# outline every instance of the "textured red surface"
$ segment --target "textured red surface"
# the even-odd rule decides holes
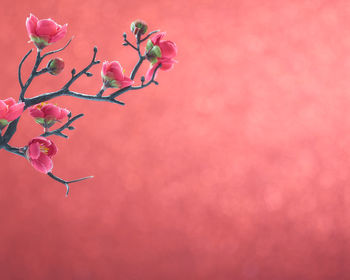
[[[72,45],[61,55],[66,61],[67,71],[58,77],[40,77],[34,82],[29,95],[59,88],[69,76],[69,69],[83,67],[90,59],[94,44],[99,47],[98,59],[119,60],[129,72],[137,59],[132,49],[121,47],[122,32],[128,31],[129,23],[136,18],[146,19],[151,29],[160,28],[168,32],[168,38],[176,42],[179,48],[178,63],[173,71],[159,74],[160,85],[127,94],[120,99],[126,102],[126,107],[78,100],[66,97],[57,99],[57,104],[67,106],[74,113],[86,112],[86,117],[76,122],[77,130],[70,132],[70,140],[56,139],[60,150],[55,159],[55,173],[67,179],[94,174],[93,180],[72,185],[71,195],[65,199],[62,185],[37,172],[24,160],[4,151],[0,151],[0,267],[1,279],[246,279],[349,279],[350,271],[349,217],[350,121],[350,4],[345,1],[210,1],[100,1],[84,0],[34,1],[4,0],[0,11],[1,37],[1,98],[18,95],[17,66],[20,59],[32,45],[28,44],[24,21],[31,11],[40,18],[51,17],[61,23],[69,23],[69,36],[76,35]],[[26,113],[11,144],[22,145],[41,131]],[[83,79],[73,88],[94,94],[100,89],[99,66],[93,69],[94,77]],[[23,68],[27,75],[33,60],[32,56]]]

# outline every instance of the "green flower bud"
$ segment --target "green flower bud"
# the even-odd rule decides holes
[[[147,24],[144,21],[140,20],[134,20],[136,21],[132,22],[130,28],[131,28],[131,32],[136,36],[139,34],[140,35],[142,35],[146,33],[148,28]]]
[[[55,75],[59,75],[57,74],[61,73],[64,68],[64,64],[65,66],[63,59],[59,58],[54,58],[49,61],[47,65],[47,68],[50,74]]]

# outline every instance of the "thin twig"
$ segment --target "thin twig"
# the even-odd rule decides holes
[[[34,50],[32,49],[30,50],[29,50],[25,56],[24,56],[19,65],[18,72],[18,77],[19,83],[21,87],[22,90],[24,86],[22,80],[21,75],[21,71],[22,65],[26,59],[31,53]]]
[[[63,89],[69,89],[69,88],[78,78],[84,74],[88,73],[87,72],[92,66],[100,63],[101,62],[97,60],[97,61],[95,60],[97,52],[97,47],[94,47],[93,51],[94,53],[91,61],[89,65],[87,66],[82,70],[78,73],[77,74],[73,73],[72,74],[72,78],[64,85]]]
[[[55,53],[57,53],[65,49],[71,42],[74,37],[75,36],[71,37],[71,39],[67,42],[65,46],[59,49],[52,51],[51,51],[47,53],[42,56],[42,58],[43,60],[46,56],[51,55]]]
[[[155,70],[150,81],[149,81],[145,84],[141,83],[143,84],[141,86],[131,87],[131,90],[136,90],[141,89],[148,86],[152,83],[156,84],[157,86],[159,82],[155,81],[155,77],[158,70],[162,65],[161,62],[155,69]]]
[[[50,172],[46,173],[53,179],[65,185],[67,190],[66,192],[66,196],[68,196],[69,192],[69,184],[82,181],[88,179],[95,177],[93,176],[89,176],[82,178],[77,179],[69,181],[67,181],[56,176]]]
[[[122,44],[125,46],[129,46],[128,45],[130,46],[137,51],[138,49],[131,43],[125,38],[127,37],[124,37],[124,42],[126,42]]]
[[[80,114],[74,117],[69,119],[64,125],[57,129],[52,131],[48,131],[40,135],[43,137],[47,137],[53,135],[55,135],[60,136],[64,138],[68,138],[69,137],[61,132],[66,129],[67,129],[71,130],[75,128],[72,126],[70,126],[74,121],[84,116],[84,114]]]
[[[35,75],[38,76],[45,73],[49,72],[49,69],[45,67],[46,68],[44,68],[37,72],[36,73]]]
[[[28,79],[23,87],[22,87],[20,95],[20,101],[24,101],[25,100],[24,96],[27,89],[36,75],[37,75],[37,70],[42,60],[40,55],[40,51],[38,51],[37,54],[35,64],[31,73]]]
[[[140,39],[140,43],[144,42],[146,40],[151,36],[156,33],[160,31],[161,30],[157,30],[150,32],[146,37],[141,40]]]

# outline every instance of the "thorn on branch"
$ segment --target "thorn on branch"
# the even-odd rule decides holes
[[[94,75],[92,73],[88,72],[85,73],[87,77],[92,77]]]
[[[76,69],[74,67],[71,71],[72,76],[73,78],[76,73]]]

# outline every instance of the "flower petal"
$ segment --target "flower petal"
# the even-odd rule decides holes
[[[6,118],[9,122],[14,120],[18,118],[22,113],[25,105],[25,103],[21,102],[19,103],[18,103],[9,107],[8,114],[7,112]]]
[[[33,106],[29,108],[29,112],[30,116],[34,117],[35,118],[42,118],[44,117],[44,113],[39,109],[35,106]]]
[[[42,19],[37,22],[36,30],[36,34],[39,36],[54,36],[57,32],[57,24],[51,19]]]
[[[177,54],[177,48],[175,43],[171,41],[167,40],[169,41],[161,41],[159,44],[160,50],[161,48],[162,57],[172,58],[176,56]]]
[[[152,78],[154,72],[159,63],[155,63],[154,65],[149,68],[145,76],[146,81],[150,81]]]
[[[51,119],[57,119],[60,115],[60,108],[57,106],[53,104],[45,104],[41,109],[41,110],[44,114],[44,118]]]
[[[2,101],[6,102],[4,103],[9,106],[9,107],[17,103],[14,98],[10,97],[11,98],[8,98]]]
[[[28,154],[29,158],[34,159],[35,159],[39,158],[40,154],[40,144],[37,142],[33,142],[35,143],[30,144],[28,148]]]
[[[56,34],[52,37],[51,38],[49,41],[49,43],[57,42],[57,41],[61,39],[66,35],[67,31],[67,27],[68,25],[66,24],[61,27],[60,25],[59,27]]]
[[[160,60],[159,58],[159,63],[160,63],[163,65],[159,68],[164,71],[168,71],[171,70],[176,62],[175,60],[166,58],[161,58]]]
[[[60,115],[57,119],[57,120],[61,120],[67,117],[70,112],[70,111],[64,108],[61,108],[60,111]]]
[[[156,45],[159,45],[160,40],[166,35],[166,32],[162,32],[158,33],[154,36],[151,38],[152,43]]]
[[[3,100],[0,100],[0,119],[2,119],[6,114],[8,110],[8,108],[6,104]]]
[[[31,14],[30,13],[30,17],[27,18],[26,23],[26,28],[29,36],[31,35],[35,35],[36,33],[36,28],[38,20],[38,18]]]
[[[122,68],[119,62],[117,61],[113,61],[108,65],[107,70],[107,72],[106,76],[110,77],[118,81],[122,81],[124,76]]]
[[[132,85],[133,83],[134,85],[134,81],[132,80],[128,77],[124,77],[124,81],[123,79],[120,83],[120,88],[124,88]]]
[[[51,141],[50,140],[51,144],[47,147],[49,148],[48,153],[47,155],[51,158],[52,157],[56,154],[58,150],[56,145]]]
[[[43,153],[41,153],[38,159],[30,159],[30,162],[34,168],[38,170],[38,171],[46,174],[47,173],[51,171],[53,167],[53,163],[50,157],[46,155]]]

